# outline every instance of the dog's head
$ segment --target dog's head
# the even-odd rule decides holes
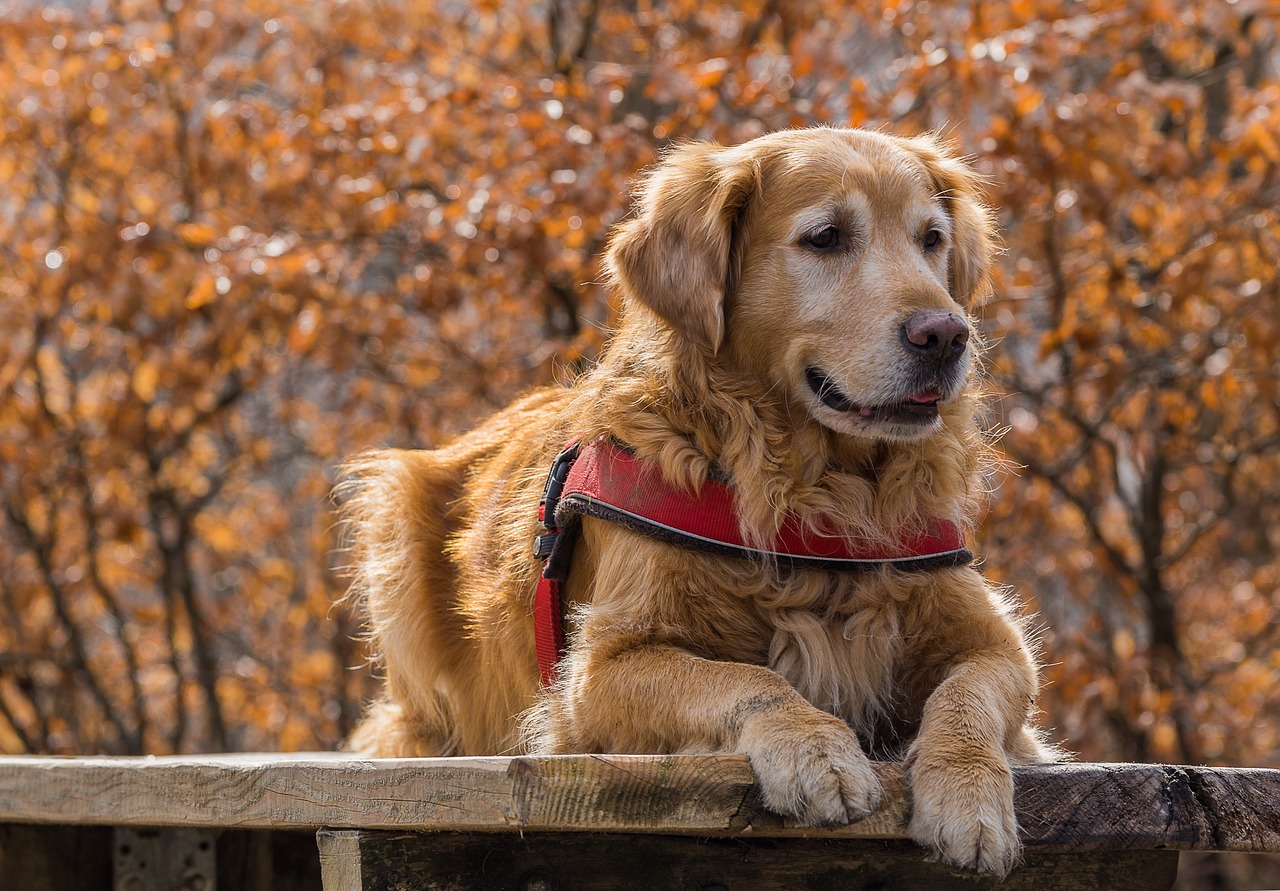
[[[869,131],[818,129],[775,133],[729,149],[699,142],[674,148],[646,179],[637,202],[637,216],[619,227],[609,247],[608,267],[625,294],[653,312],[682,339],[720,367],[755,376],[764,389],[781,395],[834,432],[876,439],[915,439],[941,427],[941,411],[961,394],[971,374],[973,348],[969,310],[986,295],[993,244],[993,222],[978,195],[976,176],[933,138],[903,139]]]

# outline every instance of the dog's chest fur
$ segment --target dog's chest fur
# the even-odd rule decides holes
[[[893,745],[897,730],[904,722],[911,723],[911,716],[901,714],[900,677],[908,644],[905,634],[903,603],[879,582],[877,574],[796,572],[763,587],[754,599],[764,624],[773,633],[768,648],[768,664],[794,686],[812,705],[845,719],[874,745]]]

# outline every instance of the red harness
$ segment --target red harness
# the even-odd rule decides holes
[[[536,538],[535,556],[545,561],[534,602],[535,639],[542,684],[553,684],[563,649],[563,608],[559,588],[568,576],[575,529],[582,515],[620,524],[634,531],[676,545],[724,556],[764,558],[796,568],[830,571],[855,571],[887,565],[907,572],[963,565],[973,561],[960,528],[953,522],[935,518],[927,521],[922,529],[887,544],[858,538],[816,535],[805,530],[792,514],[788,516],[775,540],[765,549],[746,542],[738,525],[732,486],[711,478],[694,494],[668,484],[658,468],[608,440],[598,439],[584,444],[572,443],[554,460],[539,507],[539,520],[545,532]]]

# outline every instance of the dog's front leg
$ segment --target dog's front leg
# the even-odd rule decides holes
[[[636,640],[640,635],[610,636],[595,632],[588,647],[570,656],[563,666],[564,680],[545,700],[537,724],[535,748],[557,752],[735,752],[749,755],[766,806],[805,825],[844,823],[864,818],[878,806],[882,790],[855,733],[845,722],[810,705],[777,673],[762,666],[701,658],[674,645]]]
[[[925,704],[920,731],[907,756],[913,790],[913,813],[909,830],[916,841],[934,850],[944,862],[960,867],[1004,876],[1017,860],[1020,848],[1014,811],[1014,788],[1008,753],[1026,746],[1024,725],[1035,679],[1027,660],[1018,653],[987,651],[970,654],[956,663]]]

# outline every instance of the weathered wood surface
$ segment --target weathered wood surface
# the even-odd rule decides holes
[[[1131,764],[1062,764],[1037,766],[1016,771],[1017,785],[1015,801],[1022,838],[1028,846],[1051,846],[1060,850],[1170,849],[1192,851],[1280,852],[1280,770]]]
[[[1172,851],[1116,851],[1073,853],[1028,852],[1013,873],[1003,880],[960,872],[929,861],[920,848],[901,840],[841,839],[709,838],[579,833],[416,833],[358,830],[320,830],[319,841],[324,891],[388,891],[411,888],[420,891],[485,891],[498,888],[526,891],[627,891],[638,888],[775,891],[847,891],[851,889],[921,891],[955,888],[967,891],[1080,891],[1104,888],[1131,891],[1167,891],[1175,879],[1179,855]]]
[[[0,822],[129,826],[207,826],[252,829],[354,828],[474,831],[636,832],[672,835],[905,839],[909,799],[900,765],[876,764],[887,795],[879,812],[856,824],[819,830],[801,829],[763,809],[744,756],[597,756],[368,760],[337,756],[260,756],[153,758],[0,757]],[[1018,817],[1025,845],[1047,852],[1138,849],[1280,852],[1280,770],[1067,763],[1024,768],[1016,771]]]

